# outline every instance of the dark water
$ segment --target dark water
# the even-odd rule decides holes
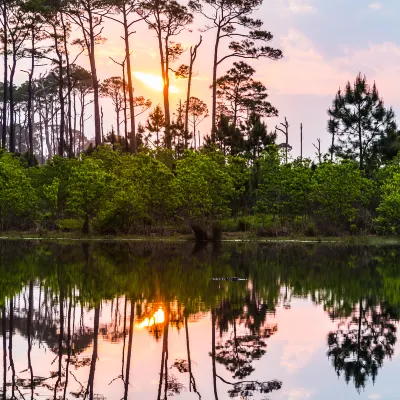
[[[8,399],[165,399],[172,396],[181,399],[277,399],[292,400],[315,399],[400,399],[400,356],[397,331],[400,314],[400,247],[351,247],[316,244],[272,244],[268,245],[228,244],[218,247],[195,248],[189,243],[174,244],[114,243],[68,244],[2,241],[0,245],[1,364],[0,395]],[[217,277],[241,277],[244,281],[212,281]]]

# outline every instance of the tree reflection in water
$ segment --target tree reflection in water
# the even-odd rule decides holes
[[[2,241],[0,245],[0,295],[3,368],[2,397],[11,399],[36,398],[70,399],[75,398],[104,399],[103,391],[115,390],[123,400],[142,396],[137,391],[138,378],[132,371],[135,364],[155,361],[135,359],[136,329],[145,329],[158,347],[157,373],[151,379],[157,382],[151,398],[162,400],[188,392],[199,398],[205,398],[208,388],[203,385],[205,372],[215,400],[231,397],[260,398],[281,388],[284,383],[270,376],[252,380],[262,359],[268,356],[271,335],[279,335],[279,321],[271,318],[277,308],[284,312],[290,312],[292,299],[305,298],[324,308],[326,315],[337,323],[337,328],[327,335],[328,355],[337,374],[360,391],[370,381],[375,382],[384,363],[393,355],[396,342],[396,324],[399,314],[400,251],[396,248],[332,247],[321,245],[226,245],[216,248],[201,247],[194,250],[187,244],[168,243],[162,244],[131,243],[115,244],[51,244]],[[102,360],[102,343],[108,341],[116,347],[120,365],[103,383],[97,376]],[[206,341],[192,341],[197,328],[193,322],[204,318],[208,321],[207,333],[211,333],[211,349]],[[44,376],[37,376],[44,366],[36,354],[42,349],[52,352],[51,361]],[[210,356],[210,364],[200,369],[195,358],[205,350]],[[238,276],[248,279],[242,282],[209,281],[216,276]],[[183,351],[176,359],[173,351],[176,341],[180,341]],[[27,346],[20,348],[21,339]]]
[[[339,377],[342,373],[347,383],[352,380],[357,390],[364,388],[369,377],[375,382],[379,369],[383,366],[383,362],[386,357],[390,359],[394,352],[394,346],[396,342],[396,327],[393,321],[398,319],[397,315],[392,314],[386,307],[385,303],[377,304],[370,299],[364,299],[361,297],[359,302],[358,309],[354,311],[350,317],[339,322],[337,331],[329,333],[327,340],[329,349],[327,354],[332,360],[333,365]]]

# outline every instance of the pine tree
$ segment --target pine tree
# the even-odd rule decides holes
[[[343,93],[340,88],[331,107],[328,111],[330,118],[328,122],[328,132],[335,137],[331,151],[340,157],[348,158],[359,161],[359,168],[364,171],[375,158],[382,158],[380,143],[384,143],[386,139],[391,137],[397,130],[395,119],[395,115],[392,108],[386,109],[383,101],[380,97],[375,82],[371,87],[367,82],[366,77],[359,74],[356,78],[354,85],[348,82]]]

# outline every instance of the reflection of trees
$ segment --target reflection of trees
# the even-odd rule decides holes
[[[65,398],[69,395],[85,397],[86,376],[74,394],[67,386],[76,384],[73,378],[74,367],[86,367],[93,383],[95,368],[93,354],[80,354],[93,343],[94,329],[85,325],[88,310],[103,302],[113,301],[111,322],[98,327],[100,335],[122,346],[122,367],[116,379],[127,398],[130,364],[132,336],[129,323],[134,311],[137,323],[153,316],[161,306],[168,315],[163,322],[152,321],[146,329],[163,347],[162,354],[160,399],[178,392],[184,387],[177,379],[188,379],[189,390],[201,392],[193,374],[190,346],[199,345],[189,341],[190,328],[186,322],[195,316],[211,314],[213,341],[211,356],[215,392],[213,397],[218,398],[217,383],[228,387],[229,394],[246,397],[278,389],[281,383],[273,381],[264,382],[252,381],[250,376],[258,360],[265,352],[268,337],[276,332],[278,326],[267,324],[268,315],[278,307],[290,308],[291,298],[310,298],[325,309],[332,320],[346,319],[330,337],[330,355],[335,368],[344,376],[348,370],[349,380],[375,378],[382,363],[393,351],[396,332],[391,326],[395,313],[389,309],[400,305],[399,289],[400,285],[399,249],[389,249],[341,246],[276,244],[259,246],[250,244],[223,245],[217,249],[205,247],[194,254],[189,244],[132,242],[75,246],[70,244],[0,244],[0,306],[4,305],[9,329],[27,338],[30,348],[44,345],[59,356],[47,377],[32,376],[30,367],[35,366],[36,360],[30,360],[24,375],[13,367],[13,334],[8,337],[9,378],[7,395],[19,396],[18,389],[45,388],[49,396],[63,389]],[[173,364],[176,377],[171,374],[171,357],[168,353],[168,330],[172,327],[186,330],[187,354]],[[209,282],[215,276],[238,276],[249,279],[245,282]],[[30,285],[37,282],[39,286],[39,306],[35,297],[35,311],[30,303]],[[218,375],[217,370],[223,366],[233,375],[232,382]],[[354,362],[358,355],[363,369],[357,373]],[[361,297],[380,301],[362,300],[362,307],[357,306]],[[359,321],[362,334],[357,334]],[[125,298],[125,310],[120,301]],[[77,314],[75,330],[75,307]]]
[[[230,397],[235,397],[240,396],[244,398],[252,397],[256,393],[265,394],[280,389],[282,385],[281,381],[274,380],[262,382],[255,380],[243,380],[247,377],[254,371],[253,362],[260,359],[265,353],[265,349],[267,345],[264,339],[269,337],[276,331],[269,326],[264,327],[266,320],[268,306],[256,297],[253,289],[245,296],[242,307],[238,307],[238,302],[223,300],[220,305],[216,310],[212,310],[212,332],[213,336],[211,358],[212,356],[215,398],[217,399],[217,393],[216,378],[219,378],[222,382],[231,386],[228,390]],[[232,378],[239,379],[239,381],[229,382],[216,373],[216,362],[224,365],[227,370],[232,373]],[[221,335],[221,339],[216,345],[215,338],[215,324],[218,324]],[[227,332],[229,323],[232,327],[232,331],[228,339],[223,340],[222,332]],[[250,331],[244,334],[238,334],[238,328],[247,329]],[[263,337],[260,335],[263,331]]]
[[[339,377],[343,374],[347,384],[352,380],[357,390],[364,388],[369,376],[374,383],[378,372],[382,366],[385,358],[391,358],[394,352],[394,346],[396,342],[396,328],[393,322],[394,317],[384,303],[376,305],[369,299],[364,299],[361,297],[359,302],[358,309],[353,313],[349,319],[339,322],[337,331],[329,333],[327,341],[329,347],[328,356],[332,359],[332,363]]]

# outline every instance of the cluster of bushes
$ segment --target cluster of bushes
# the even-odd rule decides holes
[[[195,231],[199,238],[215,235],[220,231],[251,231],[258,235],[273,236],[296,234],[315,235],[361,234],[365,233],[400,234],[400,158],[396,158],[388,165],[380,168],[368,176],[352,161],[333,162],[326,160],[317,165],[306,159],[284,164],[276,147],[272,146],[257,159],[250,162],[247,158],[227,156],[218,151],[206,150],[198,152],[189,151],[178,159],[166,149],[148,150],[133,155],[101,146],[90,154],[71,159],[55,157],[42,166],[28,168],[21,159],[4,151],[0,153],[0,222],[2,230],[20,229],[75,230],[91,231],[104,234],[129,233],[147,234],[153,232],[163,233]]]

